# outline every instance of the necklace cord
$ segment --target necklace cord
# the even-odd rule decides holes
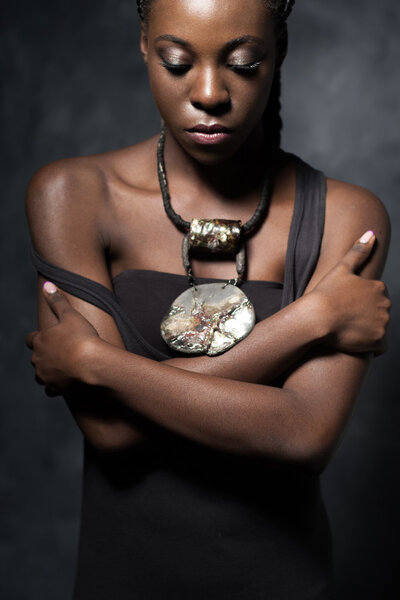
[[[186,233],[190,230],[190,222],[183,219],[172,207],[169,191],[164,158],[165,136],[165,128],[162,126],[157,147],[157,168],[158,176],[165,212],[174,225],[179,229]],[[255,231],[261,223],[267,212],[273,188],[273,183],[275,168],[275,160],[271,159],[271,166],[267,171],[265,176],[260,200],[256,209],[253,215],[247,222],[242,225],[243,236],[247,236]]]
[[[183,264],[188,278],[189,286],[196,288],[196,281],[193,275],[190,260],[190,254],[191,242],[190,237],[191,223],[185,220],[172,208],[167,179],[164,158],[165,136],[165,128],[162,126],[157,147],[157,167],[159,183],[165,211],[168,217],[177,228],[185,233],[182,243],[182,256]],[[242,225],[239,234],[241,237],[241,241],[239,249],[236,255],[236,268],[238,277],[229,281],[230,284],[236,285],[242,281],[246,268],[245,238],[256,231],[263,221],[268,210],[270,199],[272,195],[274,176],[277,162],[276,158],[277,154],[270,153],[269,167],[266,172],[264,179],[260,200],[253,215],[246,223]]]
[[[162,126],[157,147],[157,165],[158,177],[165,211],[170,220],[181,230],[186,233],[190,228],[190,222],[186,221],[178,214],[172,208],[166,173],[164,158],[165,136],[165,128]]]

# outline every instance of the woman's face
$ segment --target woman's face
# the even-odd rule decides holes
[[[160,113],[168,129],[180,146],[197,161],[204,164],[216,164],[234,155],[252,133],[261,127],[261,118],[267,103],[274,75],[276,59],[276,41],[274,23],[262,0],[154,0],[147,25],[142,34],[141,49],[148,68],[152,91]]]

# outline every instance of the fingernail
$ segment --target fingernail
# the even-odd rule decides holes
[[[359,242],[365,244],[369,242],[374,236],[374,231],[370,230],[368,231],[362,235],[362,236],[359,240]]]
[[[52,294],[56,292],[57,290],[56,286],[51,282],[50,281],[46,281],[43,286],[43,287],[47,293]]]

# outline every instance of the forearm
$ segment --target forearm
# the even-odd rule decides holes
[[[317,342],[320,329],[316,313],[316,303],[310,298],[304,297],[256,326],[251,335],[225,354],[215,357],[182,358],[165,361],[164,365],[172,366],[188,371],[217,376],[238,381],[256,383],[265,383],[275,378],[303,355],[305,351]],[[69,398],[68,405],[78,425],[88,440],[96,447],[106,450],[132,445],[143,439],[142,428],[131,410],[121,414],[121,408],[114,384],[107,387],[101,387],[81,386],[84,391],[75,389]],[[196,433],[189,430],[178,432],[191,437]],[[104,370],[109,372],[110,366],[105,362]],[[129,393],[123,395],[130,403]],[[161,423],[170,429],[172,424]],[[271,394],[276,394],[276,389],[272,388]],[[206,444],[213,440],[203,439]],[[154,414],[149,417],[154,420]]]
[[[255,454],[281,460],[301,460],[308,444],[308,422],[304,411],[294,392],[269,386],[235,381],[208,375],[184,371],[163,363],[159,363],[118,349],[98,340],[86,354],[83,371],[85,380],[92,385],[101,385],[111,392],[126,406],[166,429],[205,445],[225,451],[243,454]]]
[[[290,441],[293,450],[295,436],[299,430],[292,431],[291,425],[295,420],[289,392],[275,387],[253,385],[273,380],[320,340],[322,333],[321,319],[318,313],[318,304],[309,296],[305,296],[256,326],[252,334],[228,352],[218,357],[206,357],[174,359],[161,364],[146,360],[100,342],[100,348],[90,360],[83,379],[96,387],[99,403],[106,398],[110,407],[117,401],[164,427],[202,443],[229,451],[248,453],[252,452],[283,456],[288,450],[284,445]],[[134,429],[127,423],[98,419],[80,413],[79,424],[86,435],[95,441],[95,445],[120,446],[128,441],[137,442]]]
[[[144,430],[139,415],[135,415],[133,411],[122,405],[110,391],[96,387],[80,384],[69,390],[64,396],[67,405],[80,430],[88,442],[97,449],[106,452],[111,452],[136,445],[144,440]]]
[[[319,343],[327,333],[327,324],[319,305],[314,297],[308,295],[303,297],[256,325],[250,335],[228,351],[221,355],[212,357],[204,356],[189,358],[176,358],[165,361],[165,364],[189,371],[222,377],[243,382],[268,384],[273,381],[303,356],[310,348]]]

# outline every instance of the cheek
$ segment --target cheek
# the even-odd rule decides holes
[[[161,116],[176,115],[178,104],[181,108],[182,102],[185,102],[187,92],[185,84],[182,78],[172,78],[167,71],[157,65],[158,68],[153,69],[149,67],[149,81],[153,96]]]
[[[236,95],[232,93],[232,100],[234,108],[236,112],[242,114],[245,119],[249,121],[249,124],[254,124],[259,120],[260,120],[266,108],[272,87],[273,75],[262,76],[261,74],[255,79],[246,81],[241,87],[236,90]]]

